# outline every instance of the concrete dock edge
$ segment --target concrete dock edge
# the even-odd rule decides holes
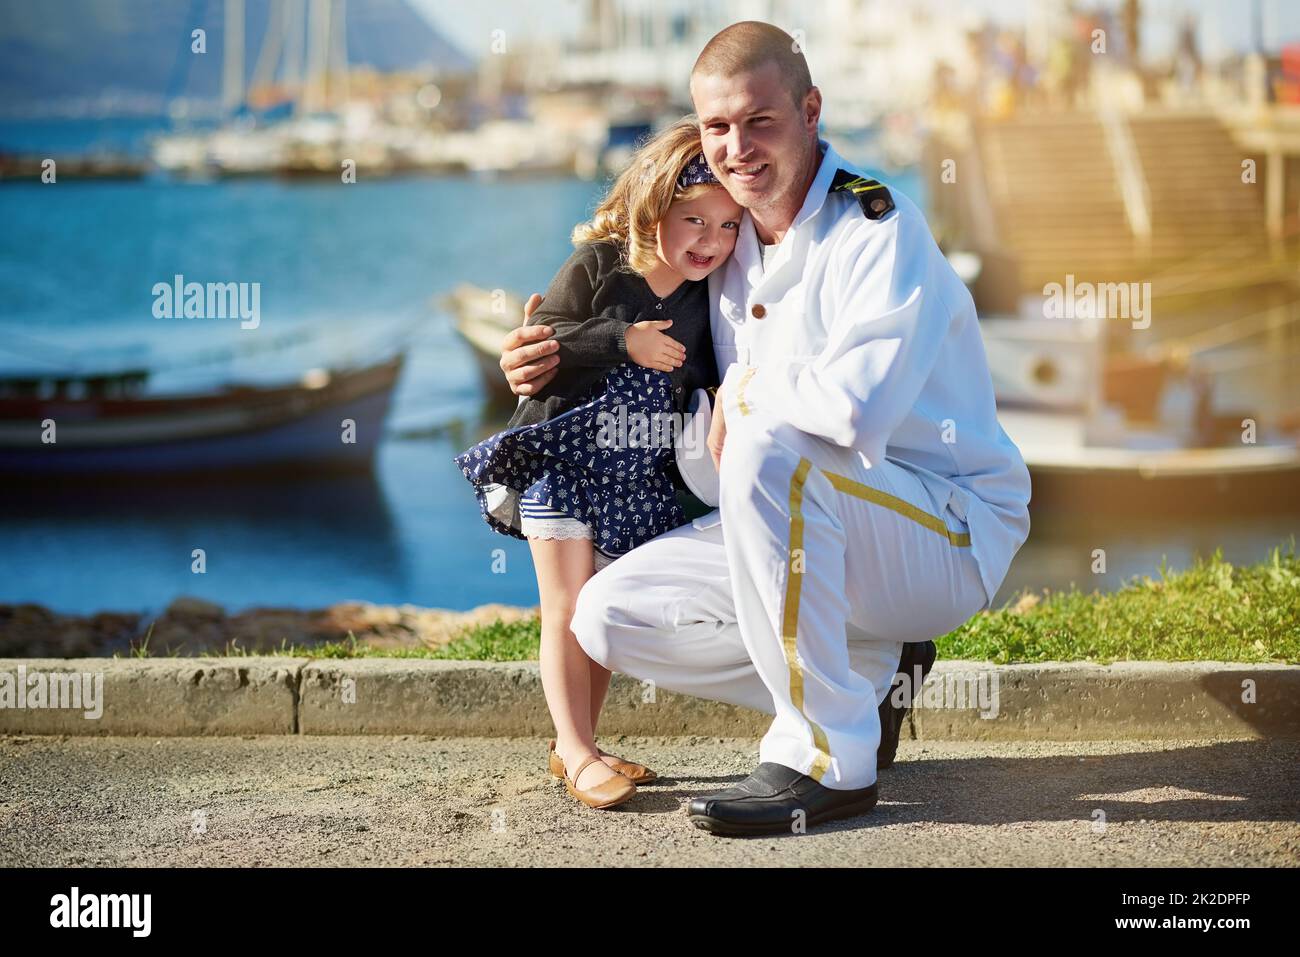
[[[243,734],[493,736],[548,736],[552,731],[536,662],[486,662],[372,658],[332,659],[236,657],[136,659],[0,659],[0,734],[191,736]],[[997,740],[1170,739],[1266,737],[1300,738],[1300,665],[1203,662],[1058,663],[999,665],[970,661],[940,661],[927,679],[909,715],[903,737],[925,740]],[[600,734],[761,736],[771,717],[749,709],[671,692],[616,674],[601,721]],[[28,687],[20,694],[20,676]]]

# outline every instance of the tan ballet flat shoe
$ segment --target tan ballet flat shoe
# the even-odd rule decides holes
[[[618,774],[596,786],[583,790],[578,789],[574,783],[588,766],[601,760],[598,756],[590,756],[580,764],[571,778],[566,774],[563,779],[568,793],[589,807],[596,809],[607,809],[628,801],[636,794],[636,785],[626,778]]]
[[[620,760],[610,766],[616,771],[637,785],[641,785],[651,783],[657,780],[657,773],[643,765],[626,761]],[[556,741],[550,741],[548,761],[550,771],[555,778],[564,779],[564,769],[563,762],[555,751]],[[606,752],[598,749],[601,758],[609,756]]]

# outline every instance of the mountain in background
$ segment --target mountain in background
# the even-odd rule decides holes
[[[0,0],[0,113],[32,115],[73,109],[159,112],[174,98],[214,100],[220,96],[224,23],[224,0]],[[346,6],[348,62],[354,66],[368,65],[382,72],[425,68],[438,72],[461,72],[472,68],[473,62],[403,0],[354,0]],[[251,75],[272,8],[270,0],[245,0],[245,76]],[[206,30],[207,53],[191,53],[191,30],[198,28]]]

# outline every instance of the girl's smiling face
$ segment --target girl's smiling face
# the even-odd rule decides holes
[[[696,197],[673,202],[667,214],[658,225],[658,252],[661,260],[689,280],[701,280],[723,263],[733,250],[743,210],[721,186],[715,186]]]

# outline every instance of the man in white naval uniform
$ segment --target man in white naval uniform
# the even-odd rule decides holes
[[[817,134],[822,99],[792,38],[771,25],[748,22],[730,26],[707,44],[692,73],[691,90],[700,121],[704,154],[718,179],[746,210],[732,259],[709,277],[715,352],[722,374],[708,442],[720,474],[720,509],[647,543],[602,570],[583,587],[572,622],[573,633],[595,662],[668,689],[744,705],[775,715],[752,775],[732,788],[690,801],[691,822],[714,833],[740,834],[795,830],[873,808],[885,701],[905,643],[928,642],[989,606],[1028,530],[1029,475],[1020,454],[997,422],[992,388],[972,298],[937,247],[917,207],[849,165]],[[516,392],[541,365],[519,336],[507,341],[502,362]]]

